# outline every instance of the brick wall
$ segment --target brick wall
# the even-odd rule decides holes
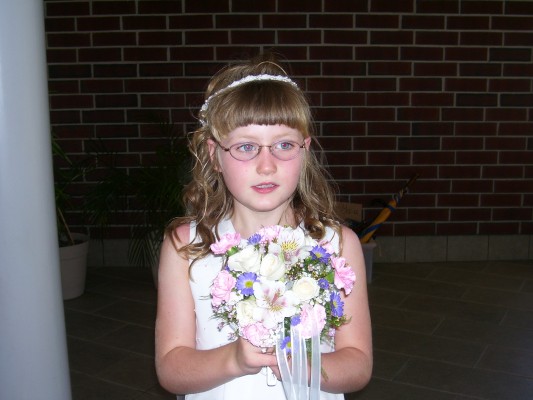
[[[533,234],[533,1],[341,0],[126,1],[49,1],[45,1],[51,117],[52,125],[71,155],[82,153],[89,139],[100,138],[119,153],[121,166],[133,168],[152,152],[159,138],[149,124],[152,114],[176,123],[181,131],[191,131],[196,124],[192,115],[200,105],[207,80],[224,62],[274,47],[290,61],[293,76],[310,95],[320,136],[333,175],[341,187],[343,200],[364,203],[366,218],[372,218],[380,207],[372,206],[372,199],[386,200],[416,172],[421,175],[397,210],[379,232],[383,236],[426,235]],[[117,225],[111,235],[128,238],[127,221]]]

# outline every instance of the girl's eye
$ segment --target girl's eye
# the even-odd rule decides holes
[[[283,141],[275,144],[274,147],[275,150],[281,150],[285,151],[293,149],[295,145],[293,142],[287,141]]]
[[[240,152],[252,152],[257,151],[258,146],[256,144],[250,143],[244,143],[235,146],[236,150]]]

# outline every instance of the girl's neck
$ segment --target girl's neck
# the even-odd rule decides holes
[[[242,237],[248,237],[257,232],[260,228],[275,225],[289,225],[294,227],[295,223],[294,215],[291,209],[287,208],[282,213],[254,213],[251,215],[245,215],[235,212],[233,214],[231,218],[231,222],[235,231],[241,234]]]

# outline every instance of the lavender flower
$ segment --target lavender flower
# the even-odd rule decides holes
[[[317,260],[323,263],[328,263],[330,256],[330,254],[322,247],[317,245],[311,249],[310,255],[313,260]]]
[[[237,280],[236,287],[243,295],[248,296],[252,295],[254,292],[253,288],[253,284],[257,281],[257,276],[255,273],[251,272],[246,272],[239,276]]]
[[[331,295],[330,299],[331,303],[331,314],[336,317],[342,317],[343,315],[343,308],[344,304],[341,299],[339,294],[334,292]]]

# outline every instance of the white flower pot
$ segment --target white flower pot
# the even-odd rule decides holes
[[[63,300],[69,300],[80,296],[84,293],[86,274],[88,249],[89,245],[89,239],[87,235],[74,233],[73,236],[74,240],[81,241],[77,244],[69,246],[60,247],[60,257],[61,277]]]

